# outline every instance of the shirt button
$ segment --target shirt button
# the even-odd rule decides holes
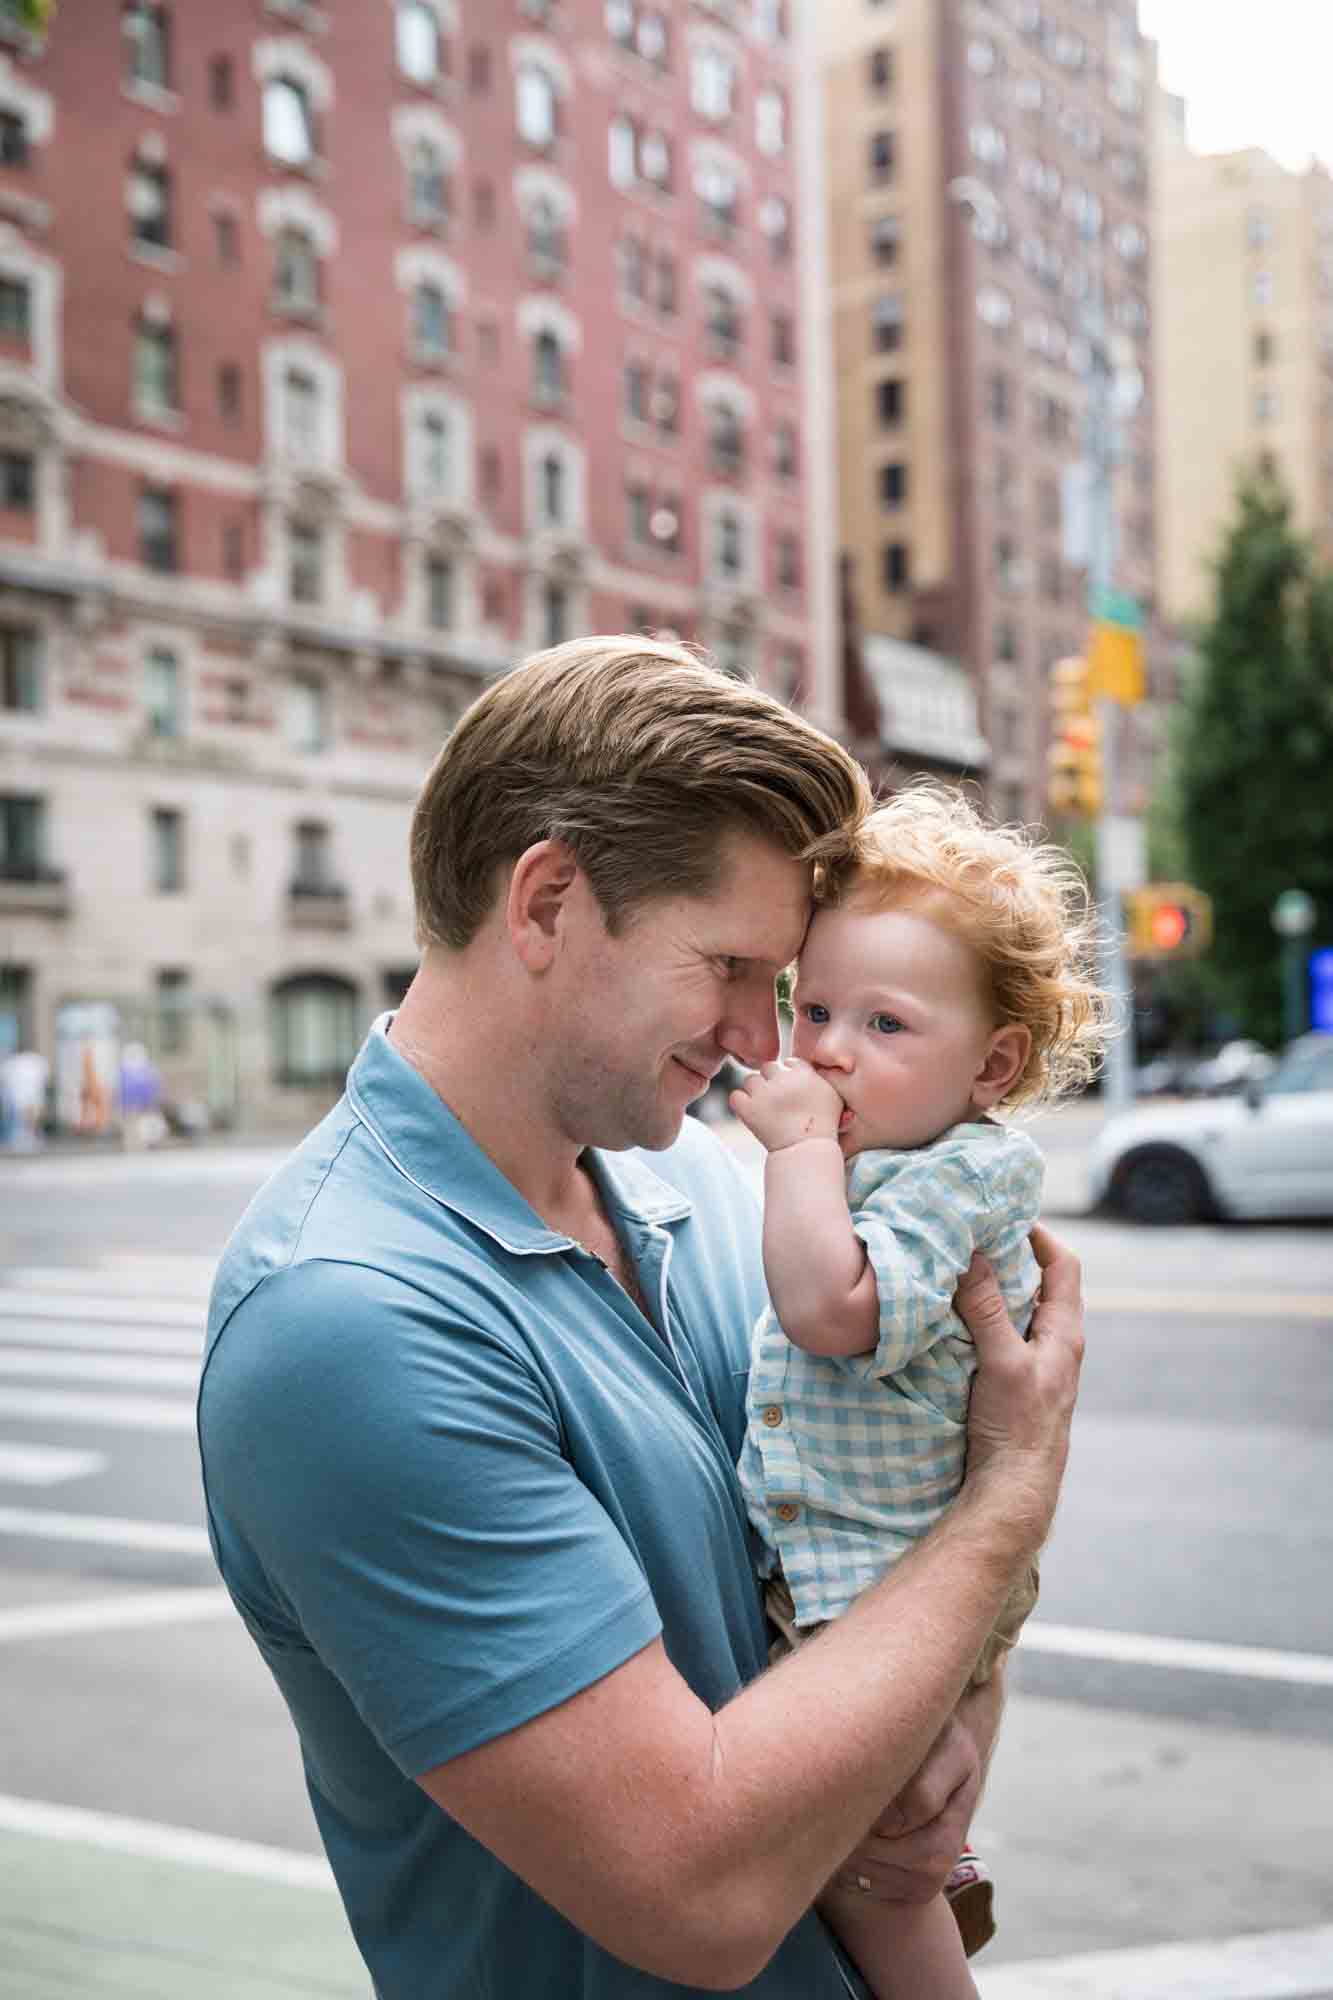
[[[777,1427],[782,1423],[783,1413],[781,1406],[771,1405],[765,1408],[762,1415],[762,1422],[770,1428]]]
[[[800,1507],[794,1503],[787,1502],[779,1505],[775,1510],[777,1518],[784,1523],[791,1523],[799,1517]]]

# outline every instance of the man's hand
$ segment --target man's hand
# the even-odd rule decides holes
[[[729,1103],[731,1110],[771,1153],[811,1138],[836,1138],[844,1104],[837,1091],[807,1063],[794,1057],[765,1064],[730,1095]]]
[[[978,1359],[968,1414],[967,1484],[1003,1482],[1007,1513],[1023,1528],[1034,1554],[1049,1532],[1068,1451],[1069,1433],[1084,1348],[1080,1265],[1040,1226],[1032,1231],[1032,1247],[1043,1273],[1041,1290],[1026,1341],[1016,1333],[989,1263],[976,1255],[959,1285],[954,1303],[974,1338]]]
[[[833,1879],[839,1886],[860,1889],[875,1901],[924,1904],[941,1890],[962,1849],[982,1785],[982,1753],[972,1732],[956,1716],[947,1723],[919,1770]]]

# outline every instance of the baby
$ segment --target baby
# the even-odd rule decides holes
[[[798,965],[792,1058],[766,1065],[731,1096],[732,1110],[766,1147],[763,1258],[771,1303],[755,1330],[741,1477],[762,1550],[775,1657],[838,1615],[940,1519],[962,1484],[974,1346],[951,1302],[974,1250],[990,1259],[1017,1327],[1026,1330],[1040,1278],[1027,1238],[1041,1202],[1042,1159],[1028,1135],[991,1114],[1051,1099],[1087,1084],[1104,1049],[1108,1005],[1091,972],[1093,929],[1086,887],[1068,855],[984,822],[961,796],[927,784],[903,791],[869,818],[853,873],[835,901],[816,910]],[[989,1875],[968,1849],[942,1895],[924,1907],[878,1903],[832,1885],[819,1904],[881,2000],[976,2000],[965,1954],[992,1936]],[[1036,1571],[1018,1579],[973,1672],[974,1686],[988,1679],[1036,1600]]]

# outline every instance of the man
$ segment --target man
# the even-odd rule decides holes
[[[932,1894],[958,1854],[997,1714],[959,1697],[1011,1579],[1047,1533],[1063,1463],[1079,1348],[1076,1266],[1044,1245],[1047,1297],[1025,1346],[982,1275],[967,1310],[981,1353],[965,1489],[944,1524],[828,1634],[771,1673],[737,1476],[749,1329],[762,1297],[758,1215],[733,1159],[685,1110],[728,1054],[753,1067],[777,1055],[774,979],[800,948],[820,870],[837,868],[869,797],[860,771],[837,745],[771,701],[663,642],[604,638],[554,648],[494,685],[461,721],[425,783],[411,837],[422,966],[398,1013],[368,1037],[341,1102],[253,1203],[222,1260],[211,1311],[199,1426],[211,1532],[221,1571],[296,1720],[316,1819],[380,2000],[472,1995],[504,2000],[625,2000],[740,1988],[757,2000],[838,2000],[857,1989],[810,1905],[923,1765],[893,1839],[861,1847],[852,1868],[873,1893]]]

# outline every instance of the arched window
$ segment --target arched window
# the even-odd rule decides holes
[[[565,240],[559,212],[555,202],[542,195],[531,202],[527,214],[527,234],[529,255],[534,265],[544,273],[558,269],[563,265],[565,257]]]
[[[413,342],[418,354],[430,356],[442,355],[449,350],[451,328],[448,302],[441,287],[429,282],[423,282],[417,286],[413,295]]]
[[[743,466],[745,451],[744,429],[737,414],[729,403],[719,402],[712,406],[709,417],[709,441],[710,455],[714,469],[726,473],[738,473]]]
[[[129,81],[167,90],[170,83],[169,56],[169,22],[166,8],[149,0],[131,0],[122,17],[127,77]]]
[[[565,370],[563,353],[558,336],[548,328],[538,333],[533,344],[533,394],[538,401],[546,403],[557,402],[562,399],[565,389]]]
[[[263,141],[265,149],[271,158],[289,164],[303,164],[311,159],[315,151],[315,136],[313,114],[307,92],[301,84],[289,77],[277,76],[265,83],[263,97]]]
[[[442,49],[439,25],[433,10],[424,0],[399,0],[396,18],[396,44],[398,64],[402,73],[414,82],[431,83],[439,76],[442,64]]]
[[[287,226],[279,232],[276,248],[275,279],[275,294],[278,305],[297,311],[314,309],[319,303],[319,257],[314,240],[304,229]]]
[[[282,1086],[341,1088],[357,1050],[359,1038],[359,994],[354,984],[335,975],[297,974],[274,985],[271,996],[271,1039],[275,1080]]]
[[[428,139],[420,139],[414,143],[410,151],[408,169],[408,212],[415,221],[436,222],[446,217],[448,206],[448,187],[444,160],[438,147]]]
[[[562,524],[565,512],[565,468],[563,460],[558,453],[550,452],[542,457],[540,469],[541,504],[543,519],[550,525]]]
[[[555,84],[546,70],[533,63],[524,63],[516,72],[516,118],[520,137],[530,145],[545,148],[553,145],[557,132],[557,94]]]

